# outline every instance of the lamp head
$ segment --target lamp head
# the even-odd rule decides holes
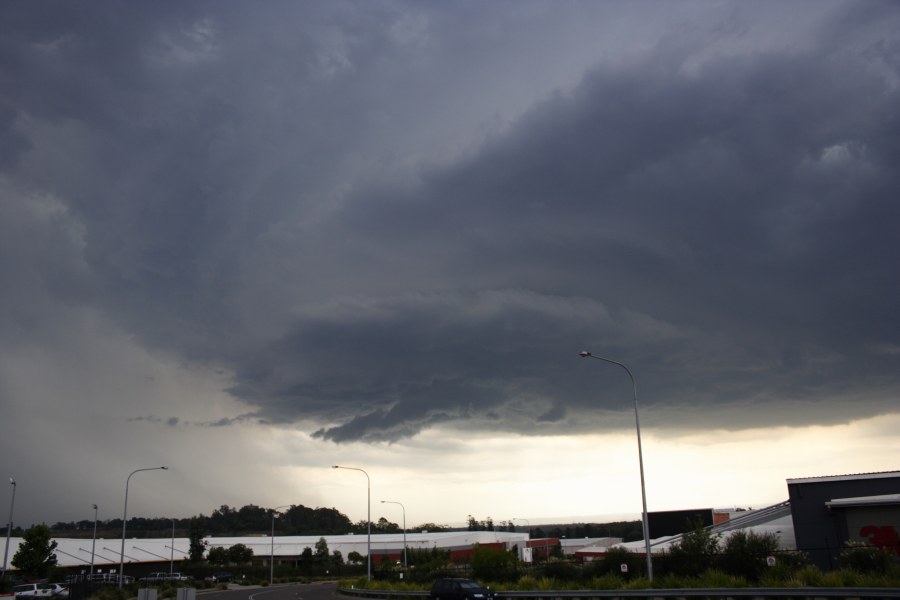
[[[10,484],[14,486],[16,485],[16,483],[13,477],[10,476],[9,479]]]
[[[332,468],[336,469],[341,467],[337,465],[333,465]]]
[[[588,357],[592,355],[591,354],[589,351],[583,351],[579,353],[580,356],[584,358],[584,357]]]
[[[162,470],[168,470],[168,467],[167,466],[163,466],[159,468]]]
[[[93,510],[98,510],[98,506],[97,504],[93,504],[92,507],[95,509]]]

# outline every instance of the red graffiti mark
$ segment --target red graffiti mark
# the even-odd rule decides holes
[[[894,526],[880,526],[868,525],[860,528],[860,537],[867,538],[870,544],[884,549],[892,553],[900,555],[900,538]]]

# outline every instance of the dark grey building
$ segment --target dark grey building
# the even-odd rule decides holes
[[[900,471],[797,479],[787,479],[797,549],[807,553],[811,562],[826,571],[838,568],[837,557],[848,540],[862,541],[885,549],[899,555],[900,551]]]

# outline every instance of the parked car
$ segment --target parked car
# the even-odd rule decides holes
[[[430,600],[493,600],[494,593],[479,583],[473,580],[461,578],[443,578],[434,582],[430,592]]]
[[[39,584],[42,586],[50,586],[51,593],[49,594],[53,597],[58,598],[65,599],[69,597],[69,589],[67,585],[58,583],[50,583],[48,584]]]
[[[232,574],[228,572],[218,572],[214,573],[205,579],[214,583],[224,583],[232,581]]]
[[[69,590],[66,586],[56,583],[30,583],[13,586],[13,593],[15,598],[24,600],[29,599],[62,598],[60,599],[68,598],[69,594]]]

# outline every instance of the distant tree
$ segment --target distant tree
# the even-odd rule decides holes
[[[494,524],[492,518],[488,516],[485,521],[477,521],[472,515],[468,515],[467,524],[467,529],[470,531],[494,531]]]
[[[361,520],[353,525],[352,529],[353,533],[362,534],[367,533],[369,529],[368,521],[364,520]]]
[[[514,573],[517,561],[516,556],[507,550],[493,547],[476,544],[473,549],[473,553],[470,563],[473,574],[477,578],[482,579],[491,578],[495,580],[511,578]]]
[[[195,517],[190,519],[189,532],[189,560],[192,562],[201,562],[203,558],[208,542],[204,541],[205,533],[206,519],[202,517]]]
[[[315,564],[315,557],[313,551],[313,549],[308,546],[302,550],[299,558],[298,565],[305,573],[309,574],[312,570]]]
[[[441,525],[430,522],[418,525],[412,528],[411,531],[432,532],[449,531],[450,527],[447,525]]]
[[[350,551],[347,556],[348,563],[353,564],[360,564],[365,561],[365,557],[356,551]]]
[[[323,537],[316,542],[315,547],[314,555],[313,557],[315,562],[322,564],[328,562],[329,554],[329,550],[326,539]]]
[[[235,529],[240,532],[255,532],[266,531],[270,526],[271,519],[269,510],[251,504],[241,507],[237,512],[237,521]]]
[[[447,567],[450,562],[450,551],[447,549],[440,549],[433,547],[429,549],[417,548],[407,548],[407,557],[409,565],[415,568],[416,575],[425,579],[442,576],[442,573],[446,573]]]
[[[57,566],[57,559],[55,553],[57,543],[51,539],[51,529],[44,523],[28,529],[24,532],[22,541],[12,559],[11,564],[26,575],[37,578],[44,578],[53,567]]]
[[[239,565],[251,563],[254,555],[253,549],[241,543],[238,543],[228,548],[227,554],[229,563]]]
[[[391,522],[384,517],[380,517],[377,523],[373,524],[373,529],[379,533],[397,533],[401,531],[401,527],[396,523]]]
[[[338,566],[345,564],[343,558],[341,551],[337,550],[333,550],[331,557],[331,563]]]
[[[233,523],[233,515],[237,512],[227,505],[222,505],[218,508],[213,510],[207,522],[209,532],[213,535],[221,535],[229,533],[234,533],[230,530]]]
[[[210,564],[223,566],[229,563],[229,553],[226,548],[219,546],[211,547],[207,554],[207,559]]]

